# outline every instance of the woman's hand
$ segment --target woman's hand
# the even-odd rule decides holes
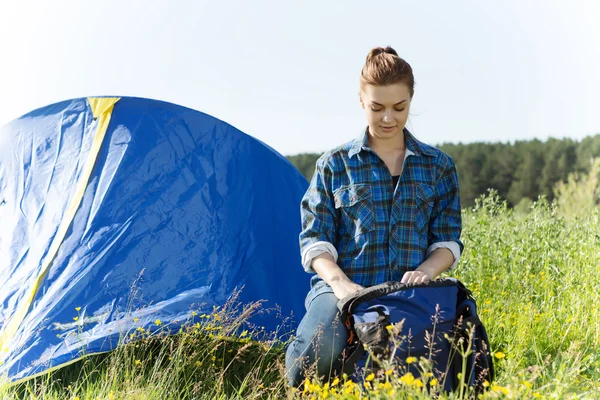
[[[333,289],[335,295],[339,300],[363,288],[362,286],[357,284],[350,280],[334,261],[333,256],[328,253],[323,253],[313,259],[312,266],[319,276]]]
[[[419,270],[415,270],[413,271],[409,271],[404,274],[401,282],[407,285],[426,284],[430,282],[431,278],[426,272]]]
[[[453,253],[448,248],[438,248],[432,252],[428,258],[415,270],[406,272],[400,282],[409,285],[422,284],[426,284],[428,283],[450,267],[454,261]]]
[[[354,293],[364,288],[363,286],[359,285],[348,279],[340,279],[342,280],[333,281],[330,285],[334,292],[335,296],[339,299],[341,299]]]

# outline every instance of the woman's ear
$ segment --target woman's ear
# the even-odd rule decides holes
[[[359,91],[359,97],[360,103],[362,108],[365,109],[365,106],[363,98],[361,93]]]

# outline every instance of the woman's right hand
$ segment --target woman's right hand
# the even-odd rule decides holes
[[[338,280],[340,281],[331,282],[330,286],[333,290],[336,297],[341,300],[341,299],[354,293],[364,288],[363,286],[359,285],[348,279]]]
[[[332,255],[328,253],[323,253],[312,260],[312,266],[315,271],[333,290],[335,295],[339,300],[363,288],[362,286],[355,283],[348,278],[335,262]]]

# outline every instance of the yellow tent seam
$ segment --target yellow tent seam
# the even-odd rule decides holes
[[[70,205],[52,242],[47,255],[42,264],[42,268],[30,293],[19,307],[5,327],[0,337],[0,349],[4,349],[7,344],[11,342],[19,327],[26,315],[44,278],[62,243],[80,205],[105,135],[109,124],[114,106],[121,98],[88,98],[88,102],[92,111],[94,118],[97,119],[97,127],[88,158]]]

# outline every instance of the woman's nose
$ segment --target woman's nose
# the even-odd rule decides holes
[[[390,111],[385,111],[382,118],[383,122],[391,122],[393,119]]]

